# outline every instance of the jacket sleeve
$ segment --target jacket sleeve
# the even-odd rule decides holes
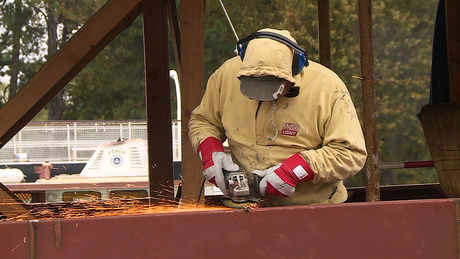
[[[319,149],[302,151],[301,154],[316,174],[313,183],[324,182],[333,182],[351,177],[361,170],[367,158],[367,154],[363,135],[360,123],[350,95],[345,87],[339,85],[340,91],[334,91],[331,97],[330,114],[323,125],[324,131],[323,144]]]
[[[220,92],[220,87],[223,81],[222,70],[222,66],[211,75],[208,81],[206,90],[199,106],[194,109],[191,114],[191,118],[189,122],[189,139],[195,152],[197,152],[198,147],[207,137],[214,137],[224,142],[226,138],[224,128],[222,124],[221,117]]]

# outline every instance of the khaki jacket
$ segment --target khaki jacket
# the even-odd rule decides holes
[[[211,136],[220,139],[223,143],[227,138],[233,160],[249,178],[253,178],[252,170],[263,170],[278,164],[296,153],[300,153],[316,174],[313,180],[297,184],[295,193],[289,198],[276,195],[266,195],[261,204],[271,206],[305,204],[343,203],[347,198],[347,193],[342,180],[353,176],[363,167],[367,155],[362,131],[355,108],[347,88],[335,73],[319,64],[313,62],[294,78],[301,91],[296,97],[281,97],[275,105],[270,101],[251,100],[240,93],[240,82],[236,76],[240,70],[242,60],[237,56],[225,62],[209,79],[206,91],[200,104],[192,113],[189,125],[189,137],[195,152],[201,142]],[[272,123],[278,128],[278,135]]]

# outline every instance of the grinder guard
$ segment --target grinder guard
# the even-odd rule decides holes
[[[250,187],[252,187],[257,195],[259,191],[259,183],[260,181],[259,176],[255,175],[253,181],[248,181],[247,175],[242,172],[230,172],[225,170],[223,171],[226,182],[226,188],[230,196],[225,196],[222,198],[222,202],[225,206],[235,208],[244,208],[251,207],[259,204],[259,199],[255,197],[251,197],[250,192]]]

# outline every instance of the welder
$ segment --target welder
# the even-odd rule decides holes
[[[251,194],[260,198],[263,206],[297,205],[339,203],[346,201],[347,192],[342,180],[353,176],[362,169],[367,155],[361,126],[349,91],[338,75],[329,69],[315,62],[309,61],[305,50],[299,46],[289,31],[266,28],[258,31],[242,39],[237,42],[238,55],[228,60],[210,76],[205,93],[199,106],[193,110],[189,124],[189,138],[193,147],[203,162],[203,173],[206,179],[221,189],[224,194],[228,196],[228,185],[222,171],[241,171],[253,182],[255,174],[260,180],[256,189],[251,188]],[[231,157],[224,152],[223,144],[227,139]]]

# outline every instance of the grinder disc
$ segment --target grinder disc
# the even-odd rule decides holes
[[[233,199],[227,197],[223,197],[222,200],[222,204],[227,207],[235,208],[239,209],[243,209],[251,207],[258,206],[258,202],[249,200],[242,202],[236,202],[232,200]]]

